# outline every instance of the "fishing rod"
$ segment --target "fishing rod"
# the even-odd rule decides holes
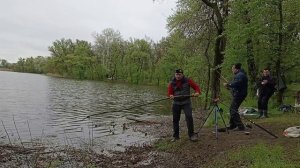
[[[243,115],[241,115],[243,119],[244,118],[245,119],[256,126],[263,130],[269,134],[276,138],[278,138],[278,136],[277,136],[263,127],[257,124],[253,121]]]
[[[216,69],[212,69],[215,71],[220,75],[221,78],[219,78],[220,81],[222,77],[222,79],[227,83],[228,83],[228,80]]]
[[[139,104],[132,106],[128,108],[118,110],[110,111],[111,112],[119,112],[127,110],[129,110],[139,107],[144,106],[158,102],[163,101],[169,99],[170,99],[170,97],[166,97],[166,98],[159,99],[151,102]],[[175,96],[172,98],[179,98],[190,97],[194,97],[194,95],[181,95],[179,96]],[[88,116],[83,119],[83,120],[87,118],[91,118],[89,117],[99,115],[104,113],[96,113],[94,114],[88,115]]]

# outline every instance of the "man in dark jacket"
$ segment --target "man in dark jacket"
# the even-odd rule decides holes
[[[191,93],[190,88],[191,86],[193,88],[195,92],[192,96],[199,96],[200,92],[200,88],[193,80],[188,78],[183,75],[183,71],[181,69],[177,69],[175,72],[175,76],[168,86],[168,95],[173,101],[172,109],[173,115],[173,132],[174,130],[172,142],[173,141],[175,141],[179,139],[179,123],[180,119],[181,111],[183,108],[185,114],[186,122],[188,130],[188,134],[191,141],[196,141],[197,137],[194,132],[193,118],[192,115],[192,109],[190,97]]]
[[[248,81],[248,79],[245,73],[241,68],[241,64],[239,63],[232,65],[232,71],[234,75],[234,80],[228,83],[224,83],[224,86],[231,89],[232,95],[232,100],[230,108],[230,120],[228,129],[230,130],[234,130],[241,131],[245,130],[245,127],[241,120],[240,116],[238,112],[238,109],[241,104],[245,99],[247,95]]]
[[[267,118],[268,116],[268,103],[269,99],[273,94],[275,90],[275,80],[270,76],[270,72],[268,68],[265,68],[263,71],[262,77],[258,80],[257,84],[258,88],[258,105],[259,117],[257,118]]]

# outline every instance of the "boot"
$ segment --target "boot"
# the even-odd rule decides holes
[[[264,118],[269,118],[268,115],[268,114],[267,110],[264,110],[263,113]]]
[[[198,141],[198,134],[193,134],[190,138],[190,140],[194,142],[197,141]]]
[[[264,115],[263,111],[262,110],[258,110],[259,114],[260,115],[256,118],[258,119],[263,117]]]
[[[171,140],[171,142],[175,142],[179,140],[181,138],[177,137],[173,137]]]

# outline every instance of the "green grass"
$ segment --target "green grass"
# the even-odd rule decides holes
[[[229,154],[229,158],[234,161],[238,161],[242,162],[247,163],[249,168],[293,168],[299,166],[299,165],[291,162],[293,161],[287,159],[284,155],[284,151],[282,147],[278,145],[274,146],[268,146],[265,144],[261,143],[251,147],[245,147],[240,149],[233,154]]]
[[[296,124],[300,125],[299,120],[299,114],[290,112],[288,113],[274,114],[270,115],[272,116],[263,120],[258,120],[261,122],[263,122],[275,124],[280,124],[284,125],[289,124]]]

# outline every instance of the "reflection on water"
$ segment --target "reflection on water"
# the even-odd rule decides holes
[[[109,147],[117,144],[128,145],[139,141],[144,142],[151,138],[137,132],[128,131],[123,127],[131,121],[126,119],[128,116],[133,117],[150,118],[155,116],[155,111],[161,110],[166,102],[161,102],[128,110],[120,111],[137,105],[162,99],[164,94],[160,93],[154,88],[149,88],[119,84],[91,81],[81,81],[49,77],[41,75],[0,71],[0,118],[3,123],[0,128],[0,137],[6,137],[5,128],[12,139],[17,139],[17,130],[22,140],[37,139],[55,141],[60,144],[65,144],[77,146],[92,142],[101,146]],[[90,114],[93,117],[87,119]]]

